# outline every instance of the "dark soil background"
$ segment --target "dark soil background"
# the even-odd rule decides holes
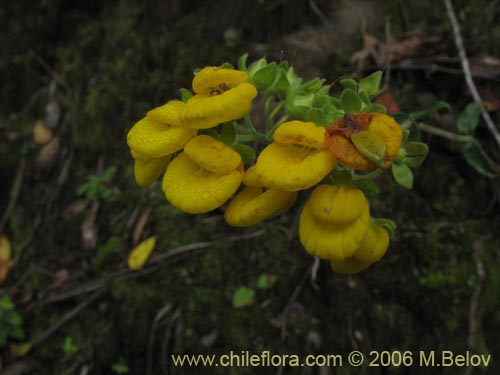
[[[382,191],[369,199],[373,213],[396,220],[398,229],[384,260],[363,273],[348,277],[332,273],[326,261],[313,269],[313,260],[299,245],[296,224],[299,206],[283,217],[243,230],[226,226],[221,210],[192,217],[173,208],[165,200],[158,184],[143,190],[134,183],[132,163],[126,143],[126,133],[147,110],[179,95],[179,88],[189,87],[194,68],[236,61],[241,54],[249,52],[251,61],[266,55],[269,60],[288,60],[300,75],[308,79],[317,75],[331,82],[347,76],[359,78],[381,68],[390,93],[403,112],[417,112],[442,99],[450,103],[453,111],[437,113],[429,124],[455,133],[457,118],[471,99],[464,79],[444,3],[437,1],[234,0],[106,1],[21,0],[0,3],[0,213],[5,218],[0,233],[11,240],[14,264],[0,288],[0,294],[10,297],[22,319],[23,337],[10,337],[1,347],[1,374],[361,374],[500,374],[500,214],[498,179],[485,178],[465,162],[459,143],[422,132],[431,150],[427,161],[415,173],[415,185],[411,192],[397,186],[388,173],[377,180]],[[487,369],[398,367],[314,367],[260,368],[174,367],[169,354],[221,354],[246,350],[257,354],[266,349],[275,354],[346,354],[355,349],[367,354],[373,350],[402,351],[445,350],[493,355]],[[477,85],[496,123],[499,111],[500,5],[499,1],[454,2]],[[140,271],[129,271],[126,263],[140,219],[147,220],[139,237],[158,236],[152,262]],[[377,40],[376,54],[393,38],[400,54],[382,66],[369,53],[360,65],[349,60],[356,51],[367,51],[366,33]],[[256,289],[255,303],[242,309],[233,308],[232,296],[241,285]],[[493,159],[500,160],[499,149],[481,121],[475,134]],[[43,145],[33,140],[34,126],[40,119],[52,132],[50,143]],[[108,169],[109,177],[97,183],[101,189],[94,198],[82,192],[82,186]],[[255,288],[261,274],[276,276],[276,283],[267,289]],[[172,248],[202,242],[201,248],[168,255]],[[28,354],[22,353],[23,343],[33,344]]]

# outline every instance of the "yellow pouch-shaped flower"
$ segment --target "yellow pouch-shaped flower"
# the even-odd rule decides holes
[[[247,169],[244,174],[243,178],[243,182],[246,186],[251,187],[264,187],[260,178],[257,173],[257,171],[255,165]]]
[[[196,74],[192,82],[193,91],[197,94],[211,94],[215,92],[222,92],[238,85],[249,81],[249,77],[245,72],[237,70],[210,66],[202,69]]]
[[[134,159],[134,173],[135,179],[138,185],[142,187],[146,187],[152,184],[161,174],[165,172],[168,163],[172,155],[166,155],[168,156],[152,159],[147,160],[141,159]]]
[[[135,152],[147,158],[159,158],[173,153],[183,148],[187,141],[196,136],[197,130],[176,127],[169,124],[160,122],[150,117],[145,117],[134,125],[128,133],[127,138],[128,146]]]
[[[365,236],[369,226],[370,219],[368,205],[364,208],[360,216],[352,224],[340,225],[324,221],[318,218],[314,215],[308,202],[304,207],[300,215],[299,228],[299,233],[300,241],[309,254],[323,259],[336,260],[343,260],[351,257],[358,249],[360,244]]]
[[[333,185],[323,184],[316,187],[309,199],[309,204],[311,211],[315,217],[326,222],[341,225],[346,225],[351,223],[359,217],[363,211],[368,208],[368,203],[362,191],[361,190],[339,185]]]
[[[184,107],[180,112],[180,118],[182,126],[190,128],[203,129],[211,128],[223,123],[241,118],[249,112],[253,99],[257,96],[257,91],[255,87],[249,83],[243,83],[218,95],[203,94],[199,95],[195,95],[188,100]]]
[[[244,227],[253,225],[270,217],[281,214],[290,208],[294,203],[297,196],[297,192],[288,192],[274,188],[267,189],[252,187],[247,187],[238,194],[231,202],[228,206],[225,212],[225,219],[228,224],[238,227]]]
[[[155,108],[147,112],[147,117],[151,118],[157,121],[175,126],[181,126],[180,113],[185,107],[185,103],[177,100],[172,100],[161,106]]]
[[[354,255],[354,257],[363,262],[366,262],[370,264],[374,263],[380,260],[385,254],[389,244],[389,235],[387,231],[383,228],[379,226],[375,226],[371,225],[367,232],[366,236],[361,243],[358,251]]]
[[[208,212],[220,206],[228,200],[238,188],[242,180],[243,171],[243,167],[242,163],[234,170],[226,174],[220,174],[212,172],[203,168],[192,160],[192,159],[183,152],[170,162],[170,163],[164,176],[162,186],[163,190],[168,201],[174,206],[188,213],[196,214]]]
[[[219,174],[224,174],[229,173],[237,168],[241,163],[241,156],[235,151],[221,142],[207,135],[199,135],[190,140],[184,147],[184,151],[190,159],[201,167],[209,171]]]
[[[288,191],[296,191],[306,189],[320,182],[334,167],[336,163],[335,157],[326,149],[322,150],[289,144],[284,144],[273,142],[266,147],[259,155],[255,167],[255,172],[256,176],[261,182],[263,186],[275,187]]]
[[[273,138],[277,143],[302,145],[316,149],[327,148],[327,143],[326,128],[319,126],[312,122],[290,121],[282,124],[277,128],[273,135]]]

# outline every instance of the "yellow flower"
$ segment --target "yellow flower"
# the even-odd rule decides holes
[[[195,214],[208,212],[220,206],[228,200],[238,188],[242,180],[243,166],[240,155],[235,151],[209,136],[202,135],[194,138],[186,144],[185,150],[169,163],[163,179],[162,187],[168,201],[176,207],[186,212]]]
[[[223,123],[241,118],[249,112],[253,100],[257,94],[256,88],[248,82],[248,76],[243,72],[231,69],[208,67],[199,71],[193,80],[193,90],[196,94],[185,103],[177,101],[171,101],[148,112],[148,116],[157,120],[186,128],[203,129],[211,128]]]
[[[132,150],[131,152],[134,159],[134,176],[137,184],[142,187],[146,187],[152,184],[166,169],[168,163],[171,158],[171,155],[169,155],[157,158],[148,158],[144,157],[137,153]]]
[[[355,274],[369,267],[380,260],[387,250],[389,243],[389,236],[386,230],[379,226],[371,225],[359,247],[352,257],[344,260],[335,260],[331,262],[331,267],[333,271],[343,274]]]
[[[297,196],[297,192],[288,192],[274,188],[266,189],[258,187],[247,187],[238,194],[231,202],[228,206],[225,212],[225,219],[228,224],[238,227],[244,227],[253,225],[270,217],[283,213],[293,205]]]
[[[248,180],[250,186],[258,181],[259,186],[275,187],[287,191],[296,191],[309,188],[320,182],[335,166],[336,160],[332,153],[327,149],[326,129],[310,122],[291,121],[281,124],[274,134],[274,142],[268,145],[260,154]]]
[[[328,127],[330,149],[340,163],[350,168],[361,170],[368,170],[377,168],[378,166],[387,167],[392,163],[399,150],[402,139],[402,130],[398,123],[390,116],[379,113],[359,113],[355,114],[346,115],[336,121]],[[380,163],[375,163],[373,158],[367,158],[368,153],[373,153],[375,158],[380,157]],[[358,149],[363,146],[367,146],[363,153]],[[360,139],[360,144],[355,141]]]
[[[301,243],[310,254],[323,259],[336,260],[343,260],[351,257],[358,249],[365,236],[370,224],[370,216],[368,203],[364,195],[360,190],[338,185],[324,185],[316,187],[302,211],[299,224],[299,234]]]
[[[197,129],[189,129],[177,127],[165,122],[161,122],[154,118],[147,116],[142,119],[135,124],[128,133],[127,138],[127,143],[131,150],[147,159],[152,159],[166,156],[182,149],[188,140],[194,137],[197,133]]]

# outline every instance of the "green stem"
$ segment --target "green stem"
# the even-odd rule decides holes
[[[417,126],[420,129],[428,133],[432,134],[448,139],[455,141],[467,143],[468,142],[474,142],[475,138],[471,136],[458,134],[441,129],[422,123],[418,123]]]
[[[277,114],[283,107],[284,106],[284,102],[282,101],[280,101],[275,107],[272,111],[267,118],[266,125],[266,132],[267,132],[269,128],[270,128],[274,118]]]

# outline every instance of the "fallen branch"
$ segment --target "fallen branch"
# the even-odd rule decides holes
[[[491,118],[484,106],[483,102],[475,85],[471,74],[469,62],[467,58],[458,22],[451,0],[444,0],[447,11],[447,13],[451,23],[455,42],[465,77],[466,82],[470,92],[475,102],[481,106],[481,114],[489,130],[495,139],[500,148],[500,133]]]

